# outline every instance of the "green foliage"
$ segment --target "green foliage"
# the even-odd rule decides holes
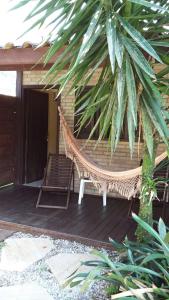
[[[33,22],[31,28],[45,26],[50,27],[50,39],[52,43],[44,62],[48,63],[53,55],[58,54],[56,61],[47,74],[49,83],[60,84],[60,94],[68,83],[71,87],[69,92],[78,86],[86,86],[97,69],[101,67],[102,71],[95,87],[77,103],[79,112],[82,113],[79,130],[91,119],[96,111],[101,115],[89,138],[91,138],[95,130],[100,130],[99,141],[109,134],[110,149],[115,150],[118,143],[125,115],[127,116],[130,152],[134,152],[135,131],[139,123],[144,122],[143,128],[144,136],[150,155],[152,155],[153,147],[152,133],[157,132],[168,147],[169,130],[167,126],[168,114],[164,114],[165,109],[163,94],[168,92],[168,80],[165,76],[169,70],[159,75],[154,73],[154,62],[167,63],[168,59],[169,35],[168,23],[169,15],[169,3],[165,0],[157,0],[151,1],[139,0],[90,0],[86,1],[52,0],[44,1],[38,0],[27,18]],[[15,0],[17,8],[28,4],[28,0],[21,1]],[[61,77],[60,72],[68,66],[68,71]]]
[[[121,299],[144,300],[151,299],[155,300],[164,299],[169,299],[169,232],[162,219],[159,220],[157,228],[158,232],[145,222],[138,217],[137,215],[133,214],[134,219],[144,230],[148,232],[151,237],[147,243],[139,243],[130,241],[126,238],[122,245],[112,240],[110,240],[114,249],[118,250],[119,256],[119,261],[113,261],[105,252],[93,251],[96,256],[101,259],[97,261],[88,261],[83,263],[84,265],[93,266],[92,272],[74,275],[67,283],[73,286],[76,284],[82,283],[82,288],[87,288],[90,283],[96,280],[104,280],[109,283],[109,287],[107,290],[108,294],[111,295],[111,299]]]

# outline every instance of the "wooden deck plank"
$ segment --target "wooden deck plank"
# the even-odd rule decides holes
[[[50,232],[55,233],[58,237],[62,236],[65,238],[75,237],[81,241],[95,241],[92,243],[108,243],[108,238],[110,237],[119,241],[123,240],[126,234],[133,239],[136,225],[127,215],[129,206],[129,202],[124,199],[116,199],[108,198],[107,203],[107,207],[103,207],[101,197],[86,195],[83,200],[82,205],[78,206],[78,195],[73,193],[68,210],[64,210],[41,208],[35,208],[39,189],[24,186],[20,187],[13,187],[15,186],[0,190],[0,226],[8,226],[10,230],[16,230],[16,228],[20,228],[20,230],[38,230],[41,232]],[[63,201],[66,196],[63,194],[58,193],[52,195],[48,192],[45,197],[45,201]],[[154,214],[157,220],[161,211],[161,205],[155,205],[154,210]],[[166,214],[166,218],[169,226],[169,206],[167,203]],[[134,209],[138,210],[138,203],[136,203]]]
[[[103,220],[99,227],[97,227],[95,231],[95,235],[99,237],[97,238],[101,238],[105,240],[108,240],[111,236],[113,233],[113,238],[116,239],[115,229],[118,228],[119,222],[124,218],[122,217],[126,217],[127,213],[124,214],[124,203],[123,199],[122,201],[118,199],[114,200],[115,199],[109,199],[109,207],[107,207],[107,213],[106,220]],[[118,202],[118,206],[116,202],[116,200]],[[110,203],[113,201],[115,203]],[[103,236],[104,232],[105,234],[103,238]],[[111,219],[110,217],[109,215],[111,215]]]

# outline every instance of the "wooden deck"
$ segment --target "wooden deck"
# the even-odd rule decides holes
[[[72,194],[70,204],[68,210],[64,210],[41,208],[36,209],[35,206],[37,200],[38,192],[38,188],[23,187],[10,187],[0,190],[0,228],[4,228],[14,230],[19,230],[36,233],[42,233],[54,235],[55,237],[73,239],[81,242],[88,243],[99,246],[105,246],[108,242],[108,238],[110,237],[119,241],[123,240],[126,235],[130,238],[134,238],[134,232],[136,227],[134,222],[129,218],[127,216],[129,204],[129,201],[122,199],[116,199],[108,198],[107,203],[107,207],[103,208],[102,203],[102,198],[97,196],[85,195],[84,199],[81,206],[77,205],[78,194]],[[44,201],[59,203],[61,201],[65,201],[65,196],[59,193],[51,194],[47,193],[44,198]],[[160,202],[154,204],[154,216],[157,220],[162,210]],[[168,225],[169,223],[169,206],[167,203],[166,214],[166,221],[168,218]],[[138,201],[133,210],[138,211]]]

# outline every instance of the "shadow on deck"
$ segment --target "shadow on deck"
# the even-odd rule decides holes
[[[42,233],[52,235],[58,238],[72,239],[80,242],[92,244],[96,246],[107,246],[109,236],[110,237],[119,241],[122,241],[126,235],[130,238],[134,238],[134,233],[136,226],[134,222],[126,215],[128,214],[129,202],[125,199],[119,199],[107,198],[107,207],[102,207],[102,198],[97,196],[85,195],[81,206],[77,205],[78,198],[78,194],[72,194],[68,210],[64,210],[41,208],[36,209],[35,206],[37,199],[39,190],[36,188],[21,186],[23,187],[10,187],[0,190],[0,228],[5,228],[13,230],[24,231],[32,233]],[[46,193],[44,201],[57,203],[60,201],[64,201],[65,197],[63,194],[52,194]],[[162,210],[161,202],[154,202],[154,218],[158,219]],[[169,206],[167,203],[166,212],[166,216],[165,220],[169,222]],[[138,211],[138,203],[137,201],[133,210],[136,212]]]

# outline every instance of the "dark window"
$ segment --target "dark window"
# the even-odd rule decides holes
[[[87,121],[85,125],[81,128],[80,132],[78,132],[79,124],[79,120],[81,116],[82,111],[78,114],[76,114],[76,113],[78,109],[81,104],[75,106],[75,112],[74,127],[75,137],[79,139],[87,139],[89,136],[93,128],[97,121],[98,117],[98,113],[95,113],[92,119]],[[81,88],[78,89],[75,96],[76,96],[76,102],[88,92],[92,87],[93,86],[85,86],[81,92],[80,91]],[[93,140],[97,140],[98,138],[98,130],[96,130],[92,137]]]
[[[75,110],[74,129],[74,134],[76,138],[81,139],[87,139],[89,136],[98,119],[99,115],[99,111],[95,113],[92,119],[87,121],[85,125],[81,128],[80,132],[78,132],[79,124],[79,120],[81,116],[82,111],[81,110],[80,114],[76,114],[76,112],[81,104],[75,106]],[[128,135],[127,116],[125,116],[120,137],[120,141],[127,141],[129,140]],[[76,102],[88,92],[92,87],[93,86],[86,86],[80,92],[80,86],[75,95],[76,97]],[[97,140],[99,137],[99,128],[97,128],[92,137],[93,140]],[[139,126],[138,129],[136,131],[136,142],[138,141],[139,133]],[[109,136],[109,131],[110,133],[109,129],[104,139],[105,140],[107,140]],[[141,135],[140,139],[141,141],[143,140],[143,136],[141,131]]]
[[[120,138],[121,141],[129,141],[128,128],[127,119],[127,115],[125,115],[123,124],[121,133]],[[135,132],[135,141],[137,142],[139,138],[139,126],[138,126]],[[143,136],[142,131],[141,129],[140,137],[140,141],[143,141]]]
[[[127,123],[127,119],[125,116],[124,118],[123,124],[120,137],[121,142],[122,141],[128,141],[128,136]]]

